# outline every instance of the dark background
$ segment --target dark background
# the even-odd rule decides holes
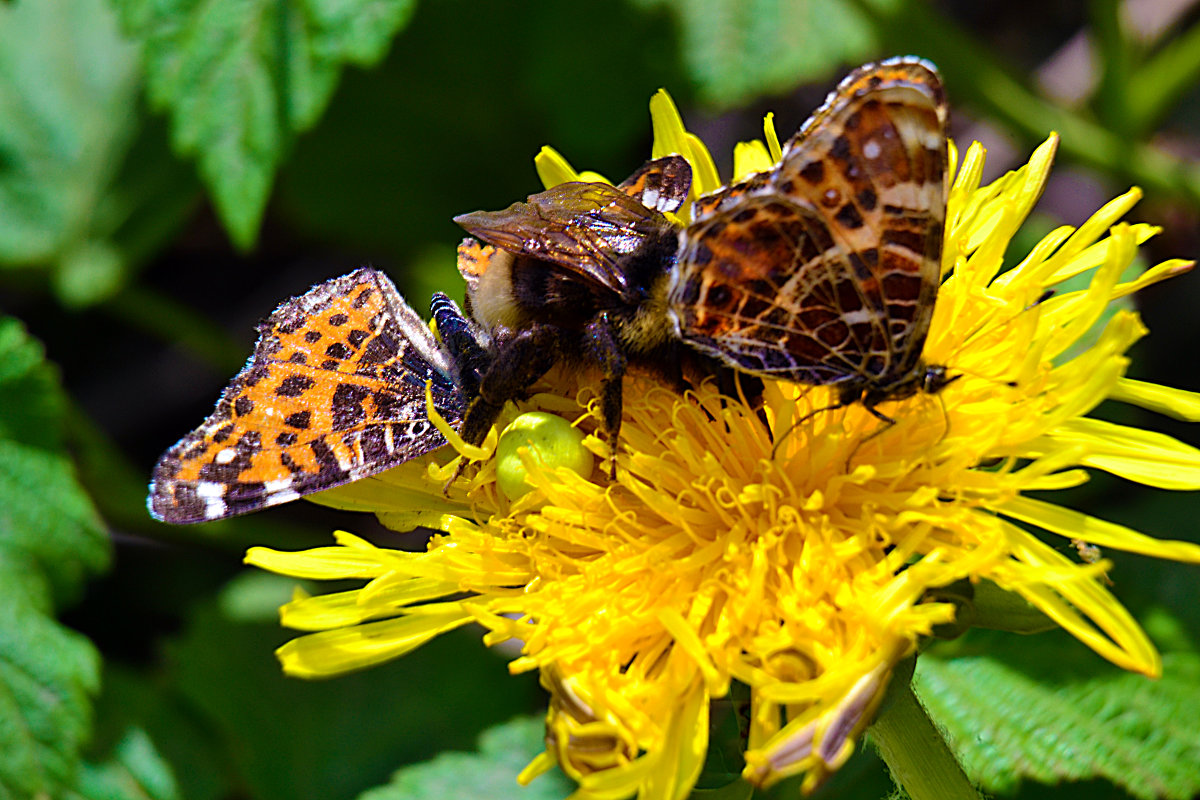
[[[394,546],[420,548],[420,537],[390,534],[371,518],[298,503],[244,519],[184,528],[155,524],[144,512],[145,483],[160,452],[201,421],[253,346],[255,324],[285,298],[368,263],[390,274],[419,311],[433,290],[462,298],[453,251],[462,234],[450,218],[465,211],[500,208],[541,188],[531,160],[543,144],[552,144],[575,165],[619,180],[649,156],[648,98],[661,86],[671,91],[689,128],[705,139],[727,177],[735,141],[761,136],[762,113],[772,109],[782,138],[794,131],[840,76],[858,63],[904,52],[927,56],[942,67],[951,101],[953,134],[962,150],[976,137],[989,148],[988,179],[1021,164],[1055,119],[990,87],[993,70],[1065,114],[1116,134],[1119,142],[1159,149],[1179,171],[1149,186],[1134,159],[1065,131],[1057,169],[1018,249],[1059,223],[1078,225],[1106,201],[1140,180],[1148,195],[1129,217],[1165,227],[1143,250],[1144,266],[1199,253],[1200,182],[1193,173],[1200,147],[1199,59],[1181,62],[1187,79],[1157,117],[1132,124],[1126,111],[1135,68],[1195,31],[1200,7],[1193,2],[969,2],[850,4],[858,33],[817,53],[824,3],[780,3],[810,9],[815,31],[795,45],[814,54],[790,74],[772,75],[721,35],[721,3],[422,0],[376,68],[346,68],[325,114],[289,146],[253,245],[235,248],[188,160],[171,155],[168,119],[143,98],[122,175],[150,163],[170,189],[155,235],[123,263],[113,291],[86,303],[70,302],[56,288],[52,263],[13,263],[0,270],[0,311],[21,319],[57,366],[73,407],[66,424],[69,449],[116,545],[113,564],[66,613],[66,623],[90,637],[106,658],[105,692],[96,714],[100,750],[133,717],[152,733],[188,797],[350,797],[385,780],[395,767],[450,749],[470,749],[480,731],[517,713],[541,713],[544,701],[531,676],[508,677],[502,656],[483,651],[476,632],[451,635],[394,665],[330,683],[308,684],[281,678],[270,650],[288,637],[271,616],[290,584],[242,573],[241,555],[251,543],[294,549],[327,543],[331,531],[344,528]],[[1199,277],[1190,274],[1143,292],[1135,303],[1153,334],[1134,349],[1130,376],[1200,392]],[[1054,500],[1164,538],[1196,539],[1197,497],[1152,490],[1102,476]],[[1159,590],[1186,569],[1106,552],[1119,563],[1117,594],[1137,611],[1160,602]],[[1126,408],[1101,408],[1100,415],[1200,442],[1194,426]],[[381,717],[381,695],[397,705]],[[770,16],[766,2],[751,13]]]

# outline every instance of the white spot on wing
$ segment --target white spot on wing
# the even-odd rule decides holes
[[[860,309],[852,312],[843,312],[841,315],[841,321],[848,325],[853,325],[863,323],[869,323],[876,319],[876,315],[864,309]]]
[[[196,495],[203,500],[205,504],[204,517],[210,520],[222,517],[227,514],[227,506],[224,501],[225,485],[218,483],[206,481],[201,481],[196,486]]]
[[[300,498],[300,494],[292,490],[286,490],[272,494],[268,494],[265,498],[264,504],[269,506],[292,501]]]

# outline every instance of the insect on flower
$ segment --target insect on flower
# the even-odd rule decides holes
[[[939,283],[946,190],[946,108],[940,80],[931,65],[917,59],[893,59],[851,72],[785,147],[778,165],[695,201],[687,227],[671,221],[692,193],[692,168],[681,155],[651,160],[621,184],[567,182],[500,211],[465,214],[455,220],[486,244],[469,239],[459,247],[459,268],[467,283],[467,317],[444,295],[435,295],[432,307],[442,341],[436,339],[384,275],[364,269],[325,283],[284,304],[263,324],[253,357],[225,391],[211,417],[167,452],[155,468],[149,503],[152,515],[169,522],[205,521],[250,511],[371,475],[446,444],[425,414],[424,385],[430,381],[436,410],[472,444],[480,444],[503,407],[559,362],[580,362],[600,368],[602,425],[614,450],[621,422],[623,377],[631,366],[647,369],[675,385],[729,368],[753,375],[836,387],[840,406],[858,401],[883,421],[877,403],[943,387],[954,378],[921,358]]]
[[[621,422],[622,380],[631,363],[679,384],[683,373],[683,348],[666,323],[666,292],[678,242],[678,227],[663,213],[678,211],[690,193],[692,177],[690,164],[678,155],[648,162],[621,185],[575,182],[562,184],[499,212],[477,212],[456,217],[455,221],[488,244],[467,239],[459,247],[459,268],[467,282],[466,308],[495,353],[481,377],[479,395],[469,408],[463,425],[463,439],[476,444],[487,432],[505,402],[516,397],[554,365],[563,361],[590,363],[602,370],[601,409],[605,429],[614,441]]]
[[[661,212],[678,210],[689,192],[691,174],[669,158],[650,162],[622,186],[581,182],[564,183],[501,211],[466,214],[455,221],[492,247],[465,242],[459,264],[469,282],[467,310],[493,342],[497,356],[481,376],[481,394],[465,413],[464,439],[480,440],[503,404],[564,357],[589,361],[603,370],[602,406],[604,426],[613,442],[620,426],[622,375],[630,362],[666,369],[685,344],[714,363],[757,376],[837,387],[838,406],[860,401],[875,417],[892,422],[874,406],[923,391],[937,392],[953,379],[941,365],[926,365],[921,356],[938,290],[946,198],[947,139],[945,97],[935,68],[920,59],[902,58],[865,66],[850,74],[787,144],[776,167],[696,200],[690,225],[679,229]],[[650,189],[630,190],[643,175],[655,176]]]

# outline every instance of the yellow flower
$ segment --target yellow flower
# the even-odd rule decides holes
[[[299,595],[281,611],[284,625],[315,632],[285,644],[278,653],[288,674],[320,677],[393,659],[451,628],[477,621],[488,630],[485,643],[521,642],[510,671],[538,670],[551,696],[546,750],[521,776],[526,781],[556,763],[579,784],[578,798],[686,797],[705,763],[710,701],[727,696],[734,681],[748,687],[751,704],[744,777],[761,785],[801,772],[809,789],[846,761],[880,701],[896,664],[938,625],[954,621],[955,607],[926,593],[960,580],[986,581],[1023,598],[1113,663],[1151,676],[1160,672],[1160,659],[1147,637],[1104,584],[1109,561],[1068,558],[1069,541],[1200,563],[1196,545],[1159,540],[1028,495],[1079,485],[1091,467],[1160,489],[1200,489],[1200,453],[1166,436],[1086,417],[1104,399],[1124,401],[1192,420],[1200,419],[1200,397],[1124,378],[1129,347],[1146,332],[1135,313],[1118,310],[1096,336],[1093,328],[1110,301],[1192,266],[1169,260],[1124,283],[1119,280],[1154,227],[1118,222],[1140,195],[1136,188],[1109,203],[1079,228],[1059,227],[1022,257],[1006,252],[1044,185],[1058,139],[1051,137],[1023,168],[981,187],[984,150],[976,143],[952,166],[942,283],[924,357],[960,376],[937,395],[923,394],[879,406],[896,424],[886,426],[859,405],[821,411],[837,401],[832,389],[766,381],[761,409],[702,385],[682,396],[649,380],[628,378],[616,478],[546,466],[525,452],[524,474],[533,491],[512,501],[496,488],[495,437],[472,449],[447,430],[461,455],[438,454],[313,498],[336,507],[370,510],[398,531],[424,524],[440,531],[423,554],[384,549],[342,532],[335,546],[296,553],[251,549],[247,562],[299,578],[367,580],[362,589],[313,597]],[[553,371],[529,400],[507,410],[497,429],[528,409],[559,414],[588,434],[582,445],[602,458],[595,376]],[[692,161],[700,193],[718,188],[712,160],[662,92],[652,100],[656,155],[680,151]],[[764,142],[738,148],[738,173],[764,169],[780,154],[769,117]],[[537,161],[548,185],[580,175],[548,148]],[[1087,287],[1046,297],[1049,290],[1080,273],[1091,273]],[[442,492],[462,456],[480,463]],[[1044,544],[1026,526],[1063,536],[1062,548]]]

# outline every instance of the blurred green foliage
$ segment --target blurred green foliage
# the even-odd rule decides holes
[[[1000,167],[1013,165],[1052,129],[1063,134],[1060,168],[1039,211],[1038,224],[1074,223],[1133,181],[1148,194],[1143,217],[1168,229],[1146,252],[1151,260],[1199,253],[1200,13],[1195,2],[976,3],[909,0],[580,0],[569,4],[540,0],[9,0],[0,11],[0,313],[0,455],[0,797],[141,798],[563,797],[570,789],[558,774],[519,791],[511,777],[540,746],[542,701],[531,677],[513,678],[470,632],[447,636],[393,665],[322,684],[283,679],[270,649],[288,637],[275,623],[288,586],[239,574],[240,551],[250,543],[293,549],[325,542],[335,526],[414,548],[365,519],[305,506],[184,530],[153,523],[144,511],[145,480],[158,453],[198,422],[251,347],[251,324],[281,299],[366,262],[389,270],[417,305],[437,289],[456,294],[454,213],[503,206],[538,189],[531,157],[549,142],[580,167],[624,176],[649,154],[648,97],[667,86],[727,172],[733,141],[758,135],[762,111],[774,107],[782,132],[798,124],[845,68],[875,58],[911,52],[937,61],[948,83],[959,139],[986,138]],[[923,658],[917,683],[987,791],[1022,797],[1187,797],[1200,790],[1197,660],[1197,583],[1188,568],[1106,553],[1119,561],[1117,594],[1148,621],[1166,654],[1168,674],[1158,685],[1117,673],[1061,635],[995,658],[1011,637],[974,633]],[[1142,298],[1155,337],[1138,351],[1133,375],[1198,390],[1195,279]],[[1070,494],[1075,506],[1161,536],[1195,539],[1195,498],[1099,481]],[[888,785],[879,761],[863,753],[836,775],[821,796],[880,797]],[[737,786],[699,790],[696,796],[747,797]],[[1180,425],[1149,423],[1185,439],[1197,436]],[[769,793],[794,797],[794,782]]]

